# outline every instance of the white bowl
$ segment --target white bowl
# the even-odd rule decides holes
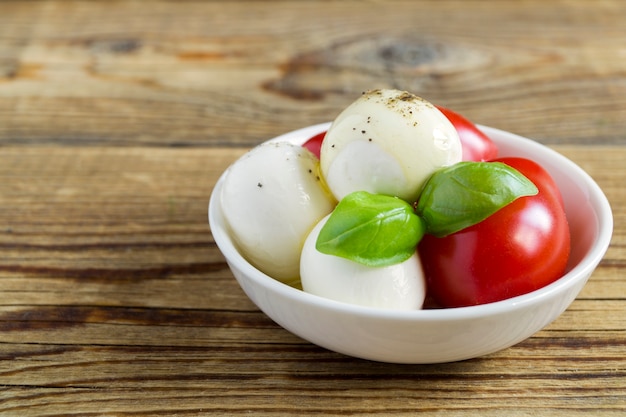
[[[613,219],[609,203],[602,191],[589,175],[571,161],[560,154],[534,141],[501,130],[480,126],[499,146],[499,156],[516,156],[527,157],[539,163],[549,171],[559,186],[563,196],[572,236],[571,258],[566,274],[552,284],[527,294],[502,301],[478,306],[446,309],[407,311],[384,310],[341,303],[309,294],[281,283],[259,271],[243,258],[228,235],[218,201],[223,181],[223,176],[218,181],[212,193],[209,208],[209,222],[213,236],[241,287],[252,301],[266,314],[282,327],[308,341],[333,351],[360,358],[393,363],[436,363],[456,361],[482,356],[511,346],[529,337],[549,324],[567,308],[581,290],[607,250],[613,230]],[[315,134],[328,129],[329,123],[304,128],[278,137],[272,141],[288,141],[301,144]]]

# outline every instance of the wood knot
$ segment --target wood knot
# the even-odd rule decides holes
[[[383,36],[361,37],[330,45],[328,48],[303,53],[294,57],[282,66],[282,75],[280,79],[268,81],[263,85],[267,90],[280,93],[298,99],[321,99],[328,93],[338,93],[356,95],[361,91],[376,88],[393,88],[417,92],[433,86],[450,74],[465,70],[470,70],[489,61],[482,51],[473,50],[466,47],[432,38],[409,35],[400,37]]]
[[[131,53],[135,52],[140,49],[142,45],[140,41],[135,39],[107,39],[103,40],[97,40],[91,41],[89,45],[91,50],[96,53],[102,53],[125,54]]]

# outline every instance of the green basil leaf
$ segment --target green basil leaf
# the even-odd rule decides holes
[[[534,195],[538,192],[537,187],[528,179],[517,170],[503,163],[497,162],[476,162],[464,161],[436,171],[427,182],[421,194],[416,210],[426,224],[426,233],[441,237],[454,233],[480,222],[520,197]]]
[[[316,249],[322,253],[342,257],[369,266],[387,266],[402,262],[411,257],[415,251],[417,243],[421,240],[425,229],[422,221],[415,213],[412,206],[399,198],[359,191],[345,196],[339,203],[321,230],[316,243]]]

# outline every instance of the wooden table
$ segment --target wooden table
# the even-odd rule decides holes
[[[62,1],[1,1],[0,7],[0,416],[32,416],[375,415],[413,415],[419,410],[435,416],[622,416],[626,411],[626,191],[626,3],[619,1],[442,1],[334,2]],[[478,359],[439,365],[393,365],[354,359],[316,347],[277,326],[248,300],[233,278],[211,236],[205,211],[217,176],[246,149],[280,133],[331,119],[364,90],[377,87],[399,87],[461,112],[474,121],[531,137],[558,150],[586,169],[603,188],[614,208],[615,228],[611,248],[579,297],[557,321],[531,338],[509,349]]]

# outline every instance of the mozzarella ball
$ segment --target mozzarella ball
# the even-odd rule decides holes
[[[301,258],[300,271],[303,290],[312,294],[342,302],[371,307],[387,309],[408,310],[420,309],[424,302],[426,291],[426,284],[419,256],[416,251],[408,260],[401,263],[383,267],[370,267],[339,257],[321,253],[314,247],[319,233],[329,216],[325,216],[313,229],[305,241]]]
[[[250,151],[231,166],[226,174],[221,195],[221,207],[232,238],[246,259],[261,271],[274,278],[291,285],[297,285],[299,278],[300,255],[305,238],[318,221],[333,210],[336,201],[322,183],[319,174],[319,160],[309,151],[302,147],[285,142],[261,144]]]
[[[329,188],[338,200],[355,190],[395,196],[411,202],[416,200],[426,180],[438,169],[461,161],[462,153],[461,143],[457,131],[449,120],[431,103],[410,93],[397,90],[371,90],[363,95],[338,115],[327,132],[321,150],[321,169]]]

